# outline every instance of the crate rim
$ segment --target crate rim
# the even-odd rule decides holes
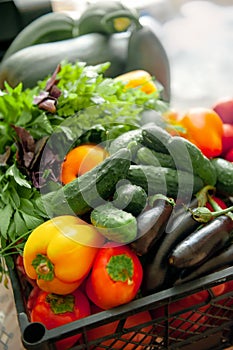
[[[187,294],[187,293],[192,294],[204,289],[208,289],[214,286],[228,281],[233,278],[233,265],[224,269],[185,283],[145,296],[139,298],[129,303],[107,310],[86,317],[68,324],[49,330],[44,327],[44,333],[39,342],[36,342],[39,344],[56,341],[65,337],[71,336],[79,332],[83,332],[84,329],[87,330],[109,323],[110,317],[112,322],[121,318],[125,318],[133,314],[147,310],[148,305],[151,308],[157,304],[162,305],[168,302],[179,299]],[[33,344],[36,345],[36,343],[27,343],[24,338],[25,331],[28,331],[35,323],[29,321],[22,298],[18,293],[20,281],[14,270],[9,269],[9,272],[12,284],[17,312],[18,322],[22,333],[21,337],[24,344],[28,350]]]

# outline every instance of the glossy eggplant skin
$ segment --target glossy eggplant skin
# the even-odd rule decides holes
[[[170,266],[168,260],[168,258],[172,251],[178,243],[188,236],[192,232],[197,229],[200,224],[194,220],[190,211],[185,209],[179,211],[179,215],[174,215],[171,221],[169,221],[161,240],[153,248],[149,258],[145,265],[144,279],[143,284],[143,293],[147,294],[151,292],[160,290],[169,285],[171,279],[170,278],[168,273]]]
[[[160,199],[161,200],[156,200],[154,206],[142,212],[137,218],[137,227],[138,227],[137,231],[138,238],[133,242],[130,245],[134,252],[139,255],[144,255],[148,253],[148,252],[159,239],[164,232],[164,229],[171,214],[172,213],[173,205],[166,200]]]
[[[229,240],[230,236],[233,231],[233,219],[226,215],[221,215],[208,223],[204,225],[198,230],[192,233],[185,239],[178,244],[174,249],[170,255],[169,259],[169,263],[179,269],[193,267],[199,265],[219,250],[224,247]]]
[[[180,274],[178,279],[176,280],[175,285],[177,285],[185,283],[195,279],[198,278],[208,275],[208,274],[216,271],[219,269],[225,268],[231,266],[233,263],[233,243],[230,243],[230,244],[223,248],[216,254],[214,254],[214,255],[199,266],[192,269],[186,269],[182,270]]]

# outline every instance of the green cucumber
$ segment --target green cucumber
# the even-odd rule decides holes
[[[127,148],[132,141],[132,143],[134,142],[137,144],[139,144],[137,148],[141,147],[142,135],[142,129],[139,128],[137,129],[130,130],[122,134],[112,141],[109,147],[108,152],[111,154],[113,154],[120,150],[122,148]]]
[[[233,163],[226,160],[222,158],[212,158],[211,163],[214,167],[216,171],[217,177],[216,189],[223,194],[228,196],[232,196],[233,194]]]
[[[62,187],[57,192],[45,194],[42,199],[45,207],[50,216],[73,214],[81,215],[86,213],[95,207],[101,204],[111,196],[114,194],[118,181],[126,177],[131,161],[131,152],[127,149],[122,149],[113,155],[108,157],[96,167]]]
[[[117,208],[110,202],[106,203],[97,207],[92,211],[90,216],[91,222],[98,230],[101,234],[109,240],[119,243],[126,243],[130,242],[136,238],[137,234],[137,220],[132,214],[125,211],[121,209]]]
[[[130,212],[132,215],[137,216],[140,214],[145,207],[147,202],[147,195],[145,191],[142,187],[138,186],[127,183],[119,186],[113,196],[114,206],[127,212]]]
[[[149,148],[162,153],[169,154],[168,145],[169,140],[173,137],[166,131],[166,130],[161,127],[154,124],[146,124],[142,129],[142,138],[143,136],[142,144]]]
[[[143,146],[138,149],[136,156],[135,163],[140,164],[158,166],[160,166],[175,169],[176,169],[176,165],[171,155],[159,152],[154,151],[154,150],[144,146]]]
[[[209,159],[205,156],[203,154],[199,148],[192,143],[186,139],[179,136],[172,136],[168,143],[168,149],[170,153],[175,161],[177,169],[181,169],[187,171],[193,171],[194,175],[199,176],[203,181],[204,185],[208,185],[215,186],[217,179],[216,171],[213,165]]]
[[[176,198],[178,195],[182,197],[189,197],[193,195],[199,191],[203,186],[203,182],[201,178],[185,171],[162,167],[157,167],[150,165],[131,165],[127,174],[127,178],[130,182],[132,184],[140,186],[146,191],[148,195],[152,195],[157,193],[161,193],[171,197]]]

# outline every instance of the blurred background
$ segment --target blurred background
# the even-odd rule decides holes
[[[136,7],[142,16],[153,18],[152,25],[157,35],[166,49],[169,58],[171,70],[171,105],[180,110],[196,106],[209,106],[218,99],[228,95],[233,96],[233,0],[204,1],[192,0],[122,0],[126,5]],[[74,0],[0,0],[0,59],[11,42],[24,27],[38,17],[52,11],[69,11],[77,18],[84,10],[89,2],[98,1]],[[20,349],[21,345],[16,313],[11,288],[7,289],[0,283],[0,308],[1,312],[0,335],[0,349]]]
[[[184,109],[198,104],[208,106],[212,104],[217,98],[227,95],[233,95],[233,82],[230,78],[233,74],[233,0],[215,0],[209,1],[187,0],[121,0],[124,4],[138,8],[142,16],[150,16],[154,20],[152,24],[156,33],[167,51],[171,67],[171,80],[172,104],[176,107]],[[53,11],[68,11],[78,18],[89,3],[98,2],[98,0],[0,0],[0,55],[2,55],[10,43],[20,30],[34,19],[46,13]]]

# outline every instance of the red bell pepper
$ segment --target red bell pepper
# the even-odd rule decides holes
[[[217,209],[214,209],[213,205],[215,205],[219,206],[219,210],[220,208],[222,209],[226,209],[227,207],[226,203],[220,198],[219,198],[215,196],[209,196],[208,199],[209,197],[209,202],[206,203],[206,206],[209,210],[214,211]]]
[[[33,293],[30,302],[28,305],[31,310],[31,322],[40,322],[45,325],[46,328],[49,329],[55,328],[82,318],[90,315],[90,305],[89,301],[83,292],[78,289],[72,293],[64,296],[45,292],[41,290],[36,289]],[[71,348],[80,338],[82,334],[78,334],[67,338],[60,340],[56,342],[56,350],[65,350]]]
[[[142,266],[138,257],[128,246],[115,246],[110,241],[100,248],[97,254],[90,274],[86,282],[86,292],[90,300],[102,309],[109,309],[129,302],[135,298],[141,284],[143,275]]]

